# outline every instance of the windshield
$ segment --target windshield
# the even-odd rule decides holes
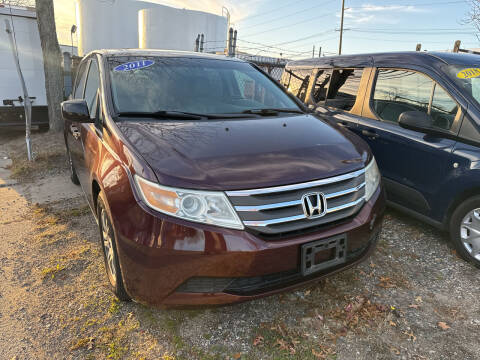
[[[254,109],[291,109],[299,111],[299,106],[272,81],[248,63],[211,59],[178,58],[170,57],[136,57],[113,57],[108,59],[112,94],[115,110],[119,113],[150,113],[162,111],[174,111],[201,114],[237,114]]]
[[[480,108],[480,65],[476,65],[472,64],[471,66],[467,65],[450,65],[446,66],[447,72],[453,80],[459,87],[462,93],[469,96],[478,103]]]

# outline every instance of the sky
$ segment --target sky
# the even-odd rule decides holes
[[[321,46],[324,55],[332,55],[338,52],[341,5],[341,0],[166,0],[151,0],[151,1],[185,8],[210,12],[221,15],[223,5],[229,10],[231,24],[238,32],[238,50],[255,54],[297,59],[311,57],[314,44],[316,57]],[[463,0],[345,0],[345,11],[342,53],[348,54],[383,51],[415,50],[416,44],[421,42],[423,50],[445,50],[453,48],[454,40],[462,40],[462,48],[480,48],[480,42],[477,37],[478,32],[473,25],[464,23],[470,9],[469,1]],[[74,0],[54,0],[57,31],[60,43],[70,45],[70,28],[75,22],[75,11]],[[112,1],[136,1],[134,0],[108,0]]]

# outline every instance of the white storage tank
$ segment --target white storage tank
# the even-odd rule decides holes
[[[197,35],[203,33],[205,37],[205,48],[209,52],[224,51],[227,37],[227,18],[209,13],[176,8],[146,1],[128,0],[76,0],[76,16],[78,40],[78,52],[81,57],[92,50],[114,48],[150,48],[193,51]]]
[[[146,1],[126,0],[76,0],[76,16],[78,39],[78,54],[82,56],[93,50],[113,48],[138,48],[138,11],[149,7],[158,5]]]
[[[222,52],[225,50],[227,37],[227,18],[209,13],[205,12],[176,8],[160,5],[153,8],[145,9],[140,10],[138,15],[139,33],[139,48],[145,48],[192,51],[195,47],[196,39],[199,33],[204,35],[204,52]]]

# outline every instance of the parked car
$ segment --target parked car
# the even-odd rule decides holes
[[[393,206],[450,233],[451,240],[462,257],[480,267],[480,57],[476,55],[447,53],[406,52],[327,57],[291,62],[287,64],[281,83],[306,104],[340,127],[347,128],[363,138],[370,146],[377,160],[386,189],[388,203]]]
[[[137,50],[104,50],[90,53],[80,63],[72,99],[61,104],[65,122],[65,138],[73,182],[80,183],[99,225],[108,278],[115,294],[123,300],[132,299],[154,305],[189,305],[231,303],[269,294],[320,278],[347,268],[366,258],[374,248],[380,230],[385,204],[377,165],[366,143],[346,130],[334,128],[306,111],[301,103],[254,65],[237,59],[198,53]]]

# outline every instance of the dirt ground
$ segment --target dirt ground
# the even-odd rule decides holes
[[[37,159],[32,165],[25,161],[23,132],[1,132],[0,143],[0,359],[352,359],[480,359],[480,321],[479,270],[458,258],[448,244],[447,236],[426,225],[391,210],[387,212],[379,246],[370,259],[356,267],[310,286],[286,293],[237,305],[189,310],[159,310],[134,303],[120,303],[108,290],[96,223],[79,188],[69,182],[62,138],[51,134],[34,133],[33,138]]]

